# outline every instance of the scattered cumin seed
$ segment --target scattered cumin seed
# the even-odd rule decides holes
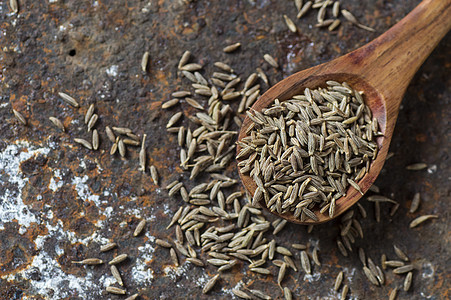
[[[79,264],[94,265],[103,264],[103,260],[96,258],[88,258],[81,261],[72,261],[73,264]]]
[[[124,285],[123,282],[122,278],[119,271],[115,265],[111,265],[110,269],[111,273],[118,283],[118,284],[122,286]]]
[[[341,272],[338,274],[334,283],[334,290],[337,291],[340,287],[342,283],[344,274],[343,271],[339,271]]]
[[[312,1],[307,1],[302,7],[299,11],[297,15],[297,17],[298,19],[305,15],[310,9],[312,7],[313,3]]]
[[[181,67],[181,70],[186,71],[192,72],[197,71],[202,69],[202,65],[195,63],[189,63],[191,64],[187,64]]]
[[[406,292],[410,289],[412,281],[413,273],[414,272],[410,272],[406,275],[403,285],[403,290]]]
[[[409,261],[409,260],[408,256],[398,247],[399,246],[393,245],[395,253],[399,258],[405,261]]]
[[[251,296],[250,296],[243,291],[236,289],[232,289],[232,293],[236,296],[243,299],[252,299]]]
[[[98,150],[99,146],[99,135],[97,129],[94,129],[92,135],[92,144],[93,150]]]
[[[437,219],[438,217],[438,215],[423,215],[418,217],[412,221],[411,222],[409,226],[411,228],[413,228],[430,219]]]
[[[109,293],[121,295],[125,295],[126,294],[126,290],[112,286],[108,286],[107,288],[106,286],[106,291]]]
[[[144,219],[142,219],[138,224],[135,229],[133,233],[133,236],[136,237],[141,234],[146,224],[146,220]]]
[[[117,147],[121,156],[121,157],[125,157],[126,153],[126,147],[122,139],[119,139],[117,143]]]
[[[397,298],[398,288],[395,287],[390,293],[389,296],[389,300],[395,300]]]
[[[94,104],[91,104],[88,109],[85,115],[85,119],[84,120],[85,124],[88,124],[94,112],[95,108]]]
[[[17,120],[19,120],[23,125],[27,125],[27,122],[24,116],[19,112],[14,109],[12,109],[15,116]]]
[[[183,115],[183,113],[182,112],[178,112],[174,114],[169,120],[166,126],[166,128],[170,128],[171,127],[180,120]]]
[[[217,274],[208,281],[205,285],[202,291],[204,293],[202,294],[207,294],[214,286],[218,280],[220,275],[221,274]]]
[[[116,138],[112,130],[109,126],[106,126],[105,129],[105,131],[109,140],[114,143],[115,143],[116,139]]]
[[[114,242],[112,242],[105,245],[102,245],[100,248],[100,252],[105,252],[113,249],[117,247],[117,244]]]
[[[97,122],[98,118],[98,115],[97,114],[93,114],[90,119],[88,123],[88,132],[94,127],[96,122]]]
[[[162,107],[163,109],[167,109],[174,106],[180,102],[180,99],[176,98],[169,100],[164,103],[162,103]]]
[[[410,170],[415,171],[422,170],[426,168],[427,168],[427,164],[425,163],[416,163],[406,166],[406,170]]]
[[[226,53],[230,53],[236,51],[239,47],[240,49],[241,43],[237,42],[239,43],[236,43],[229,45],[222,49]]]
[[[328,30],[330,31],[334,31],[341,23],[342,22],[338,19],[335,20],[329,25]]]
[[[297,31],[297,28],[295,24],[287,15],[283,15],[285,22],[289,30],[294,33]]]
[[[132,130],[130,128],[122,127],[112,127],[113,130],[118,134],[123,134],[132,133]]]
[[[393,271],[394,274],[401,274],[409,272],[413,270],[414,268],[414,266],[410,264],[409,265],[405,265],[400,267],[395,268]]]
[[[58,92],[59,96],[67,103],[73,106],[74,107],[78,108],[79,106],[78,102],[72,97],[67,94],[62,92]]]
[[[171,246],[170,251],[170,253],[171,259],[173,263],[175,266],[179,266],[178,256],[177,255],[175,250]]]
[[[11,10],[13,13],[17,14],[19,10],[19,8],[17,0],[10,0],[9,2]]]
[[[137,293],[135,294],[134,294],[130,296],[123,300],[134,300],[138,298],[139,294]]]
[[[409,213],[413,213],[416,212],[419,207],[421,198],[420,195],[420,193],[415,193],[415,194],[412,201],[409,209]]]
[[[234,71],[228,64],[221,62],[215,62],[214,65],[215,66],[219,68],[224,71],[231,73],[235,72]]]
[[[283,292],[285,299],[286,300],[291,300],[293,299],[292,296],[291,290],[287,287],[285,287],[283,288]]]
[[[342,9],[341,11],[342,15],[346,18],[345,19],[352,23],[356,25],[357,23],[358,25],[358,22],[354,15],[350,12],[348,10]]]
[[[280,67],[279,66],[277,62],[272,56],[268,54],[264,54],[263,58],[264,58],[265,61],[273,67],[276,68]]]
[[[165,248],[170,248],[173,246],[170,243],[164,240],[160,239],[156,239],[155,242],[156,244]]]
[[[379,284],[379,283],[376,277],[371,271],[368,267],[364,266],[363,269],[364,273],[367,278],[373,285],[378,286]]]
[[[122,262],[127,259],[128,255],[126,254],[121,254],[114,257],[111,261],[110,260],[108,264],[111,265],[118,264]]]
[[[54,117],[49,117],[49,120],[59,129],[64,132],[65,132],[65,129],[63,123],[58,119]]]
[[[348,285],[345,284],[343,288],[341,296],[341,300],[345,300],[348,293],[349,289]]]
[[[185,51],[181,57],[179,62],[178,65],[178,69],[180,70],[184,65],[188,63],[189,59],[190,59],[191,53],[190,51]]]
[[[75,142],[80,144],[86,148],[91,150],[93,149],[91,143],[84,139],[80,138],[74,138],[74,140]]]

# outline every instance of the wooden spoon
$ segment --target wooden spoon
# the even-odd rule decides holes
[[[364,91],[367,104],[378,121],[383,136],[378,138],[379,153],[371,164],[370,170],[358,183],[362,191],[366,192],[377,178],[385,161],[395,125],[401,101],[408,85],[415,73],[439,42],[451,28],[451,0],[424,0],[409,14],[385,33],[366,45],[348,54],[328,62],[294,74],[276,84],[260,97],[251,108],[259,111],[272,104],[275,99],[284,100],[290,99],[293,95],[302,94],[305,88],[325,87],[325,81],[330,80],[349,83],[354,89]],[[338,216],[347,210],[361,198],[361,194],[351,186],[345,196],[337,200],[334,217]],[[306,224],[318,224],[331,220],[328,214],[322,214],[315,210],[318,221],[310,219],[302,222],[290,213],[281,214],[273,213],[293,223]],[[253,195],[257,187],[252,178],[240,172],[241,179],[246,189]],[[246,132],[252,121],[246,116],[239,135],[239,140],[247,136]],[[269,211],[262,201],[261,206]]]

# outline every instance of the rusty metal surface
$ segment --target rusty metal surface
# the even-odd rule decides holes
[[[183,202],[169,197],[166,191],[152,183],[149,175],[138,171],[138,150],[130,150],[125,159],[109,156],[109,144],[102,130],[106,125],[130,127],[139,135],[147,133],[148,163],[156,165],[160,172],[163,186],[175,179],[187,179],[190,175],[180,170],[176,137],[164,129],[171,112],[160,110],[160,103],[170,98],[170,93],[179,86],[188,87],[189,83],[177,75],[177,61],[185,49],[193,52],[195,59],[205,65],[206,74],[213,72],[213,61],[224,60],[245,77],[261,65],[273,83],[294,72],[332,59],[366,43],[398,21],[416,5],[419,1],[350,1],[341,3],[363,22],[377,29],[377,33],[369,33],[345,23],[336,34],[310,27],[317,17],[313,14],[296,21],[301,33],[290,33],[283,22],[283,13],[295,19],[295,9],[292,1],[170,1],[19,1],[19,15],[11,14],[6,0],[0,4],[0,87],[0,299],[123,299],[102,292],[112,281],[108,266],[84,267],[73,265],[70,261],[91,257],[112,258],[114,253],[128,253],[130,257],[120,268],[129,293],[139,292],[142,299],[231,299],[230,290],[240,284],[261,289],[276,298],[282,297],[274,276],[264,277],[251,274],[243,264],[226,274],[208,296],[202,295],[202,286],[215,272],[213,268],[202,269],[185,264],[177,268],[172,265],[168,252],[154,244],[155,237],[174,238],[174,231],[165,229],[172,215]],[[401,205],[395,217],[388,217],[389,206],[383,206],[382,223],[374,222],[372,204],[362,201],[370,216],[362,222],[366,236],[356,244],[364,248],[369,256],[378,261],[382,253],[395,259],[392,243],[400,244],[418,266],[411,291],[399,294],[402,299],[448,299],[451,273],[450,187],[451,171],[450,165],[451,133],[450,122],[451,85],[450,68],[451,37],[449,33],[421,68],[408,88],[391,146],[394,156],[390,158],[376,183],[384,194],[398,200]],[[401,277],[388,272],[384,287],[374,287],[365,280],[357,254],[342,258],[335,246],[336,227],[330,224],[320,225],[309,235],[305,227],[290,224],[277,237],[278,242],[287,246],[294,242],[319,244],[322,267],[315,267],[312,276],[291,272],[283,284],[291,288],[296,299],[335,299],[339,295],[332,290],[335,275],[343,269],[352,299],[386,299],[392,288],[403,286]],[[82,118],[90,103],[96,103],[102,140],[99,152],[88,151],[73,142],[74,137],[87,136]],[[439,219],[412,230],[407,227],[415,215],[439,214]],[[75,109],[62,102],[57,95],[59,90],[78,98],[82,108]],[[407,212],[414,192],[422,192],[420,211],[412,215]],[[142,216],[148,220],[146,235],[132,238],[132,232]],[[99,246],[110,240],[116,241],[120,246],[111,253],[98,254]],[[263,60],[264,53],[270,53],[280,62],[281,70],[270,68]],[[58,132],[47,119],[57,115],[68,129],[66,133]],[[405,170],[405,166],[415,162],[426,162],[429,169],[415,172]],[[224,46],[237,41],[243,44],[235,54],[225,54],[221,50]],[[142,72],[140,65],[142,53],[150,51],[149,73]],[[29,122],[28,126],[21,126],[12,114],[12,108],[22,112]]]

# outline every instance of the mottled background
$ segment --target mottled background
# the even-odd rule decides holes
[[[0,3],[0,224],[0,299],[119,299],[124,297],[106,295],[103,291],[107,285],[114,283],[107,266],[83,267],[72,265],[71,261],[93,256],[111,259],[112,253],[98,254],[98,246],[114,239],[120,246],[114,253],[128,253],[131,258],[120,267],[128,292],[141,292],[143,299],[208,298],[201,293],[203,284],[215,272],[213,268],[202,269],[185,264],[178,268],[171,265],[168,251],[155,246],[155,237],[173,237],[174,231],[165,229],[172,215],[183,202],[178,198],[170,199],[165,191],[151,183],[150,176],[138,170],[138,150],[130,150],[126,159],[111,156],[103,129],[105,125],[130,127],[139,135],[147,133],[148,162],[158,167],[164,185],[177,178],[186,179],[190,176],[180,169],[175,136],[166,132],[165,124],[173,112],[160,110],[161,102],[170,99],[170,93],[179,86],[188,87],[189,83],[177,74],[177,62],[185,49],[194,53],[193,60],[205,65],[205,75],[213,72],[213,62],[221,60],[233,66],[237,73],[247,76],[261,65],[273,83],[295,72],[332,59],[365,44],[392,26],[418,4],[418,0],[390,1],[355,0],[341,1],[342,7],[354,13],[361,22],[377,29],[373,34],[346,23],[335,33],[313,27],[317,16],[313,12],[298,21],[293,1],[258,0],[234,1],[122,1],[19,0],[19,15],[11,14],[7,0]],[[363,223],[366,237],[357,243],[377,262],[383,252],[394,259],[392,243],[400,244],[420,268],[415,274],[411,292],[400,294],[400,299],[448,299],[451,273],[450,197],[451,101],[451,35],[448,34],[414,77],[403,101],[390,151],[394,153],[376,183],[384,194],[400,202],[401,206],[394,217],[388,217],[389,206],[383,206],[382,223],[374,222],[372,204],[362,200],[370,215]],[[285,281],[299,299],[334,299],[339,295],[332,290],[334,277],[344,269],[351,299],[386,299],[391,289],[402,284],[401,277],[388,273],[385,287],[373,287],[362,274],[357,254],[344,259],[335,248],[336,229],[325,223],[308,235],[304,226],[290,225],[277,237],[281,244],[319,242],[321,265],[311,276],[293,272]],[[211,299],[230,299],[232,288],[251,283],[274,297],[281,297],[273,277],[266,278],[246,273],[246,267],[226,274],[210,294]],[[74,137],[87,137],[83,116],[90,103],[95,103],[102,143],[98,152],[87,150],[74,143]],[[409,221],[419,214],[438,214],[440,218],[413,230],[408,228]],[[66,92],[79,100],[82,108],[75,109],[62,102],[57,95],[58,91]],[[131,238],[131,232],[142,216],[148,220],[145,237]],[[413,215],[407,212],[415,191],[422,194],[421,210]],[[64,122],[68,132],[60,133],[48,120],[48,116],[56,116]],[[299,28],[298,34],[289,32],[282,18],[283,13],[292,18]],[[281,64],[280,71],[270,67],[263,60],[264,53],[272,54]],[[405,166],[416,162],[428,163],[427,171],[405,171]],[[238,41],[243,44],[235,54],[223,54],[222,47]],[[142,53],[150,51],[149,73],[142,72],[140,65]],[[28,119],[29,126],[21,126],[11,113],[13,107]]]

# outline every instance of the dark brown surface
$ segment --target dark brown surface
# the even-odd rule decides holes
[[[178,86],[189,87],[188,81],[178,78],[176,65],[185,48],[194,52],[194,60],[205,64],[206,74],[211,74],[214,61],[223,60],[245,77],[258,66],[263,67],[273,83],[294,72],[327,61],[365,44],[406,15],[420,1],[350,1],[341,5],[354,13],[361,22],[377,29],[377,33],[369,33],[345,23],[335,35],[309,26],[317,17],[312,13],[297,22],[300,33],[289,33],[283,21],[283,13],[295,19],[295,9],[292,1],[198,1],[188,4],[175,1],[96,1],[55,1],[19,1],[19,16],[10,15],[7,1],[0,4],[0,78],[1,82],[0,133],[0,216],[4,217],[0,222],[0,299],[19,299],[24,296],[40,299],[119,299],[124,297],[104,295],[106,265],[86,268],[72,265],[70,261],[92,256],[110,260],[113,253],[98,254],[99,237],[118,242],[119,247],[114,253],[128,253],[131,258],[120,267],[128,291],[141,293],[143,299],[205,298],[198,280],[215,275],[213,268],[205,270],[186,265],[180,275],[165,276],[165,268],[171,265],[168,251],[155,245],[153,237],[175,236],[173,230],[165,230],[172,214],[183,202],[179,199],[170,199],[165,191],[152,184],[149,175],[138,171],[138,150],[131,150],[125,159],[108,155],[109,145],[103,131],[105,125],[129,126],[139,135],[147,133],[148,162],[158,167],[164,185],[177,178],[187,179],[188,175],[180,170],[175,136],[166,132],[165,125],[173,111],[161,111],[160,106]],[[449,299],[451,245],[450,208],[451,90],[450,68],[451,37],[449,33],[415,76],[403,101],[390,150],[396,154],[386,164],[376,183],[384,194],[400,202],[401,206],[394,218],[388,216],[389,206],[381,205],[384,213],[380,224],[374,222],[371,202],[361,201],[370,215],[363,223],[366,238],[358,242],[375,261],[384,253],[395,259],[391,244],[398,243],[421,268],[415,273],[411,292],[401,293],[399,299]],[[336,298],[331,288],[336,274],[343,269],[353,297],[361,299],[385,299],[392,288],[402,284],[402,278],[388,271],[386,286],[375,288],[366,281],[356,255],[344,259],[338,252],[329,224],[321,225],[308,236],[305,227],[291,224],[277,237],[277,241],[287,246],[293,242],[320,241],[322,267],[314,269],[314,276],[305,278],[303,273],[293,273],[284,281],[300,299]],[[245,267],[226,274],[209,295],[214,299],[230,298],[227,292],[241,280],[280,298],[280,291],[272,277],[266,279],[245,272]],[[73,143],[73,138],[86,135],[82,118],[90,103],[96,103],[102,140],[100,152],[91,152]],[[413,230],[407,228],[415,215],[436,213],[441,217]],[[139,238],[130,237],[141,215],[150,219],[146,235]],[[63,103],[57,95],[58,91],[66,92],[79,100],[82,107],[77,110]],[[419,211],[413,215],[407,212],[414,192],[422,192],[422,202]],[[264,64],[263,53],[272,54],[283,68],[277,71]],[[221,47],[240,40],[243,46],[234,54],[222,54]],[[55,115],[63,121],[68,130],[62,135],[47,119]],[[404,166],[416,162],[426,162],[431,171],[406,171]],[[143,74],[140,65],[142,53],[150,51],[149,74]],[[12,113],[11,108],[21,111],[30,124],[26,127],[19,125]],[[16,211],[9,213],[5,209],[16,207]],[[57,189],[54,182],[65,182]],[[136,272],[138,265],[144,272]]]

